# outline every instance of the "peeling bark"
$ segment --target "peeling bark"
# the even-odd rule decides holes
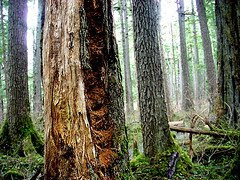
[[[121,83],[120,68],[119,61],[117,57],[115,40],[113,34],[113,25],[111,7],[111,1],[107,0],[99,0],[63,1],[46,1],[46,16],[44,28],[43,49],[43,67],[44,89],[45,95],[44,99],[45,119],[45,179],[57,178],[81,179],[118,179],[127,169],[127,144],[126,140],[123,97],[123,91]]]

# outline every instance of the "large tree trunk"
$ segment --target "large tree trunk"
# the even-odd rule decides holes
[[[216,82],[216,74],[213,57],[212,50],[212,46],[209,31],[207,21],[206,13],[204,4],[204,0],[196,0],[197,9],[198,13],[201,31],[203,45],[204,53],[204,59],[206,67],[206,72],[208,84],[208,91],[210,99],[210,106],[212,106],[216,96],[217,85]]]
[[[197,33],[196,22],[194,6],[194,1],[192,0],[192,6],[193,22],[193,31],[194,47],[194,78],[195,82],[194,87],[195,96],[194,96],[197,103],[200,99],[201,95],[200,96],[201,90],[201,83],[200,79],[201,75],[199,64],[199,53],[198,48]]]
[[[107,0],[97,0],[93,1],[87,0],[73,1],[63,0],[65,1],[56,0],[52,1],[46,1],[46,15],[44,28],[43,45],[43,77],[44,81],[45,137],[45,179],[60,179],[64,178],[73,179],[121,179],[121,176],[127,168],[127,143],[126,139],[123,96],[123,91],[121,83],[120,64],[116,52],[116,46],[113,34],[113,24],[111,8],[111,1]]]
[[[41,154],[43,153],[43,149],[41,141],[36,132],[33,126],[30,116],[30,108],[28,86],[28,76],[27,72],[28,70],[27,65],[28,61],[27,52],[27,42],[26,38],[27,32],[27,0],[17,1],[19,0],[9,0],[8,19],[8,51],[7,70],[8,74],[7,78],[9,82],[8,82],[6,87],[8,92],[7,102],[7,112],[6,121],[3,126],[3,129],[0,135],[0,151],[6,152],[11,151],[9,152],[17,151],[20,155],[24,155],[23,152],[23,143],[26,138],[30,136],[33,144],[38,152]]]
[[[221,111],[218,112],[220,117],[225,116],[225,118],[230,120],[232,124],[236,125],[239,123],[240,113],[240,51],[240,16],[239,12],[240,6],[240,2],[236,0],[235,1],[227,0],[216,0],[216,13],[217,29],[218,51],[218,69],[219,75],[218,84],[218,88],[220,100],[220,105]]]
[[[133,15],[134,41],[137,70],[137,74],[139,94],[139,100],[142,130],[143,136],[143,142],[144,154],[149,157],[153,157],[159,152],[168,149],[173,143],[172,139],[171,139],[166,110],[166,107],[163,83],[163,74],[161,68],[161,66],[158,27],[159,23],[158,20],[159,6],[158,1],[154,0],[133,0]]]
[[[133,103],[132,86],[131,69],[130,64],[129,49],[128,26],[128,19],[127,8],[127,4],[126,0],[119,0],[120,4],[121,11],[120,12],[121,21],[122,35],[122,46],[123,50],[124,68],[124,73],[125,87],[126,105],[126,115],[130,115],[133,111]]]
[[[43,0],[38,0],[38,19],[36,31],[36,39],[35,44],[36,42],[35,48],[36,46],[33,61],[33,105],[33,113],[35,117],[41,117],[42,115],[42,108],[43,104],[42,97],[42,77],[41,72],[42,68],[42,35],[44,19],[44,15],[45,11],[44,12],[45,1]]]
[[[187,56],[186,40],[185,29],[185,19],[184,4],[183,0],[179,0],[178,3],[178,10],[179,22],[180,40],[181,58],[181,64],[182,74],[181,72],[182,78],[182,106],[183,110],[187,111],[193,108],[193,104],[192,95],[190,84],[189,68]]]

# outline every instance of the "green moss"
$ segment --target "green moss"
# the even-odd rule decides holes
[[[8,180],[12,179],[16,180],[20,180],[24,179],[24,177],[19,171],[15,170],[10,170],[3,176],[3,180]]]
[[[130,162],[130,166],[132,169],[136,169],[140,167],[145,165],[149,165],[150,163],[150,162],[149,158],[145,157],[144,154],[140,153],[142,154],[140,154],[133,158]]]
[[[37,169],[42,168],[43,168],[43,157],[38,154],[29,154],[29,156],[24,157],[14,156],[16,157],[0,154],[0,175],[5,175],[13,171],[17,172],[23,175],[24,175],[24,179],[30,179],[37,170]],[[10,180],[11,180],[11,178],[7,178]]]
[[[149,158],[145,157],[142,153],[133,159],[130,163],[133,172],[137,180],[138,179],[147,179],[160,178],[164,179],[166,176],[167,171],[171,157],[174,152],[178,152],[180,155],[180,157],[176,165],[176,170],[174,176],[174,178],[179,178],[181,179],[189,176],[192,165],[192,163],[190,159],[187,154],[183,151],[182,150],[179,145],[175,144],[172,148],[169,148],[169,149],[158,154],[154,159],[154,163],[150,162]]]
[[[8,128],[8,124],[6,120],[4,120],[3,124],[0,131],[0,152],[2,152],[6,154],[8,153],[8,152],[11,148],[11,140],[9,134]]]
[[[231,179],[240,179],[240,144],[238,144],[237,153],[238,154],[236,154],[230,169],[226,174],[225,177],[225,179],[230,179],[231,176]]]
[[[23,142],[30,138],[32,143],[35,148],[36,151],[41,155],[43,155],[43,147],[44,147],[42,139],[37,132],[32,122],[31,118],[28,116],[26,117],[19,117],[19,118],[12,127],[10,127],[7,120],[5,120],[1,129],[0,134],[0,152],[6,154],[10,154],[15,155],[17,154],[23,156],[25,155],[24,151],[26,143]],[[11,130],[12,132],[9,131]]]

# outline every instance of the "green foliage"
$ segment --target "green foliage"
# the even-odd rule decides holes
[[[163,152],[158,154],[154,159],[153,162],[150,162],[150,159],[146,157],[142,154],[140,154],[136,157],[133,158],[130,163],[133,173],[137,180],[138,179],[150,179],[157,178],[161,177],[162,178],[166,177],[167,170],[169,166],[169,164],[171,157],[174,152],[178,152],[180,155],[180,157],[176,165],[176,171],[174,175],[174,178],[185,178],[189,176],[192,165],[191,161],[185,152],[181,150],[181,148],[177,145],[175,145],[175,146]]]
[[[13,154],[11,155],[18,154],[22,154],[22,156],[26,155],[28,147],[24,147],[30,144],[32,144],[35,148],[35,149],[39,154],[43,156],[43,151],[44,147],[43,142],[43,138],[39,136],[34,126],[30,117],[24,117],[18,119],[17,124],[10,128],[16,128],[16,134],[12,135],[10,135],[9,130],[9,125],[7,120],[5,120],[1,129],[0,134],[0,152],[4,153],[5,154]],[[24,141],[28,141],[25,144]],[[26,152],[23,151],[26,150]]]
[[[43,157],[37,154],[25,157],[21,157],[17,156],[14,157],[6,155],[0,154],[0,173],[4,178],[2,179],[11,179],[10,176],[11,176],[15,177],[13,178],[14,180],[18,178],[21,179],[27,179],[31,177],[35,173],[37,169],[43,167]]]

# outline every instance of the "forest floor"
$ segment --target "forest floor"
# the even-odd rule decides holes
[[[232,139],[220,138],[213,137],[206,135],[193,135],[192,142],[192,148],[190,148],[189,141],[189,133],[178,133],[172,131],[172,135],[177,143],[181,146],[181,148],[186,155],[192,156],[192,168],[188,169],[185,169],[186,173],[179,173],[178,169],[184,166],[179,162],[177,162],[176,171],[172,179],[180,179],[199,180],[204,179],[215,180],[219,180],[223,179],[230,168],[235,155],[237,144],[236,140]],[[127,125],[129,141],[129,152],[131,161],[130,163],[132,172],[132,176],[127,179],[165,179],[161,177],[167,170],[170,159],[170,153],[164,160],[167,164],[167,165],[153,166],[149,166],[149,160],[145,158],[141,151],[143,151],[142,146],[141,127],[139,121],[133,120],[132,122],[128,122]],[[26,152],[27,152],[26,157],[13,157],[0,154],[0,179],[8,179],[12,175],[17,178],[12,179],[31,179],[34,175],[39,174],[38,178],[42,175],[43,167],[43,157],[37,154],[32,145],[30,143]],[[174,113],[171,120],[177,122],[183,121],[185,127],[190,127],[191,125],[190,121],[193,116],[193,113]],[[200,120],[196,122],[194,129],[210,130],[206,126],[203,121]],[[43,136],[43,128],[40,122],[37,125],[38,131],[42,132]],[[198,116],[204,117],[203,113]],[[231,180],[231,177],[227,178]],[[134,119],[139,119],[135,117]]]
[[[187,173],[183,174],[178,174],[177,168],[181,166],[177,164],[175,174],[172,179],[202,180],[203,179],[216,180],[235,179],[231,177],[226,177],[227,172],[231,169],[231,166],[235,156],[238,144],[236,139],[227,138],[221,137],[217,138],[206,135],[192,135],[192,146],[190,146],[190,142],[189,133],[182,133],[171,131],[172,135],[177,143],[181,146],[182,150],[191,157],[192,161],[192,167]],[[128,124],[129,147],[131,162],[131,167],[134,175],[140,179],[154,179],[161,174],[157,173],[147,172],[145,171],[141,172],[142,169],[146,169],[146,160],[143,155],[141,136],[141,130],[140,123],[134,121]],[[191,125],[191,121],[194,120],[195,122],[194,129],[206,131],[211,131],[204,121],[205,117],[209,119],[206,115],[207,113],[203,111],[199,111],[199,113],[194,112],[186,113],[180,112],[173,114],[171,121],[176,123],[183,122],[184,126],[190,128],[192,124]],[[138,144],[138,148],[140,152],[137,156],[134,156],[134,147],[136,147],[136,143]],[[167,171],[167,168],[162,170],[163,173]],[[212,116],[209,120],[214,119]],[[193,119],[197,116],[196,113],[198,118]],[[170,162],[170,156],[168,160]]]

